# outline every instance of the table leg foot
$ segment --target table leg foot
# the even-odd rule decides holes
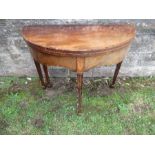
[[[82,92],[83,78],[83,73],[81,73],[79,74],[78,72],[77,77],[77,86],[78,96],[77,109],[77,114],[78,114],[82,112]]]
[[[45,84],[47,88],[51,88],[53,86],[51,82],[50,81],[49,74],[48,73],[48,69],[47,65],[43,65],[43,68],[45,76],[46,84]]]
[[[122,62],[122,61],[116,65],[115,73],[114,74],[112,82],[109,86],[110,88],[114,88],[115,83],[120,69]]]
[[[43,88],[47,88],[46,87],[43,76],[40,64],[39,65],[39,61],[38,63],[35,59],[34,62],[38,73],[41,84]]]
[[[50,77],[49,79],[48,69],[46,65],[42,65],[44,71],[45,77],[45,82],[44,79],[41,67],[41,65],[38,61],[34,60],[35,65],[38,73],[41,84],[43,89],[50,88],[53,86],[51,82],[50,84]]]

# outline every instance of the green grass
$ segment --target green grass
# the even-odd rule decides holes
[[[92,135],[100,134],[104,135],[111,134],[155,134],[155,78],[136,78],[118,79],[115,89],[110,89],[107,84],[110,79],[97,79],[85,80],[83,94],[83,113],[79,116],[76,115],[76,86],[75,79],[71,79],[68,83],[66,79],[54,79],[54,88],[46,90],[42,90],[37,78],[32,78],[31,82],[24,77],[19,78],[15,77],[0,77],[0,134],[94,134]]]

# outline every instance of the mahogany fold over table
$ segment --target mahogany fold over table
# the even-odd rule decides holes
[[[83,73],[88,70],[94,67],[105,65],[111,65],[116,64],[116,69],[114,75],[113,80],[110,86],[112,88],[114,85],[120,68],[123,60],[127,53],[130,45],[135,35],[135,27],[132,25],[125,24],[123,25],[60,25],[41,25],[25,26],[22,31],[22,36],[23,34],[24,39],[30,48],[31,54],[34,60],[35,65],[38,72],[41,83],[45,88],[51,86],[50,79],[48,73],[48,66],[59,66],[68,68],[73,71],[77,72],[77,86],[78,94],[77,113],[81,112],[82,106],[81,107],[82,101],[82,93]],[[44,71],[45,79],[42,72],[41,63]]]

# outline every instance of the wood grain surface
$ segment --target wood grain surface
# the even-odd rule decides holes
[[[42,52],[54,55],[61,55],[84,56],[89,56],[103,53],[106,51],[113,51],[117,49],[122,47],[131,42],[135,35],[135,29],[133,25],[129,25],[125,24],[127,25],[61,25],[57,26],[55,25],[51,26],[53,25],[40,26],[42,25],[27,26],[23,28],[22,33],[25,40],[31,47],[41,51]]]

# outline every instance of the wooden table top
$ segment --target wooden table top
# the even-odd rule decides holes
[[[135,27],[132,25],[125,24],[123,25],[45,25],[41,25],[25,26],[22,31],[22,34],[25,40],[28,44],[30,47],[35,48],[41,51],[50,54],[56,53],[55,54],[71,55],[75,56],[84,54],[85,55],[92,55],[105,52],[106,51],[110,51],[115,50],[124,46],[125,46],[131,42],[135,35]]]

